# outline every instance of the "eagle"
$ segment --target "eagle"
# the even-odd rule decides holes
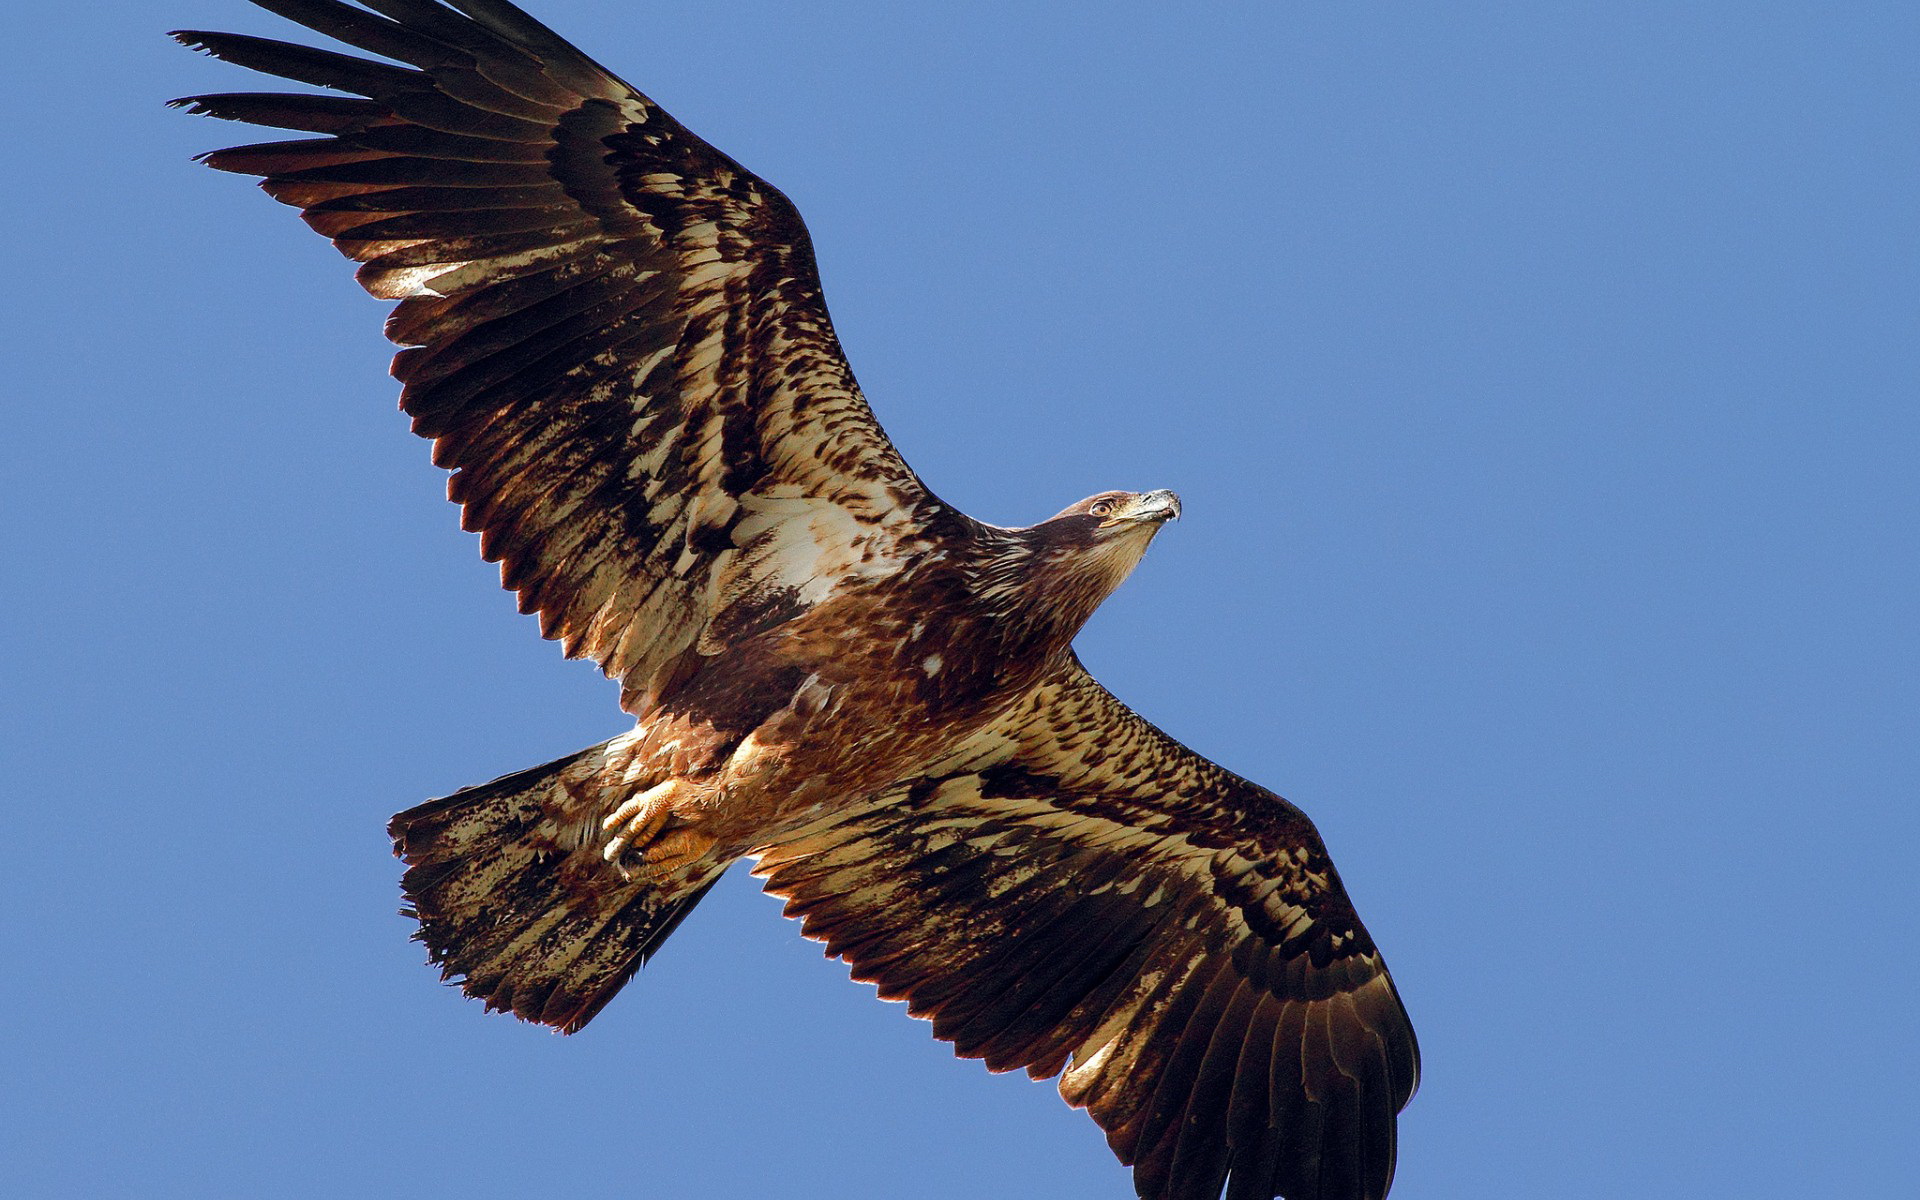
[[[1172,491],[1106,491],[1024,529],[973,520],[931,493],[887,439],[856,384],[829,319],[807,229],[786,197],[507,0],[252,0],[361,55],[232,33],[177,31],[186,46],[320,92],[237,92],[174,100],[192,112],[300,135],[203,154],[210,167],[252,176],[351,259],[367,292],[387,301],[401,401],[488,559],[547,636],[617,679],[633,730],[564,758],[417,806],[391,820],[407,908],[433,964],[486,1006],[571,1033],[589,1024],[735,862],[744,859],[827,952],[991,1071],[1025,1070],[1092,1115],[1144,1199],[1378,1200],[1391,1186],[1399,1114],[1418,1084],[1418,1046],[1396,988],[1310,820],[1283,798],[1201,757],[1132,712],[1091,677],[1071,648],[1077,631],[1181,509]]]

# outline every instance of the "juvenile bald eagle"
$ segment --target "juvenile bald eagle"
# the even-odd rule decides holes
[[[234,63],[337,94],[217,94],[176,101],[199,114],[322,135],[208,153],[213,167],[252,175],[357,263],[366,290],[388,301],[402,400],[489,558],[549,636],[619,680],[636,728],[597,747],[400,813],[391,824],[408,903],[434,963],[487,1005],[570,1032],[587,1025],[735,860],[746,858],[827,951],[993,1070],[1023,1068],[1093,1114],[1144,1197],[1380,1198],[1393,1176],[1397,1115],[1417,1085],[1417,1044],[1393,984],[1310,822],[1296,807],[1182,747],[1110,696],[1075,660],[1071,639],[1180,507],[1171,492],[1102,493],[1026,529],[986,526],[934,498],[887,441],[853,380],[827,314],[806,229],[788,199],[505,0],[253,0],[258,5],[387,62],[236,34],[182,31],[179,40]]]

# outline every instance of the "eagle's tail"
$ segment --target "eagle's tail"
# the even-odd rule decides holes
[[[600,819],[618,800],[602,782],[608,747],[603,745],[423,804],[394,817],[389,827],[397,854],[410,865],[402,881],[409,914],[421,922],[416,935],[445,977],[493,1008],[572,1033],[586,1024],[634,974],[717,881],[729,863],[709,857],[666,869],[625,872],[603,858]]]

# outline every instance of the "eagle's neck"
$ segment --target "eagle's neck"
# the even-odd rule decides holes
[[[1038,665],[1068,653],[1074,637],[1103,601],[1126,579],[1143,554],[1152,532],[1101,541],[1070,535],[1049,523],[1023,529],[989,529],[979,538],[968,574],[968,586],[1004,654]]]

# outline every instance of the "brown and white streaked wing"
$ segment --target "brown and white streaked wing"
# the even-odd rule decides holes
[[[938,507],[881,432],[847,367],[825,308],[809,236],[786,197],[692,134],[649,100],[504,0],[253,0],[260,6],[391,63],[232,33],[179,32],[179,40],[237,64],[344,95],[238,93],[191,97],[175,103],[212,116],[326,136],[227,149],[204,157],[214,168],[262,176],[264,187],[361,265],[358,278],[374,296],[399,301],[386,330],[403,349],[393,364],[415,432],[435,440],[435,461],[454,472],[448,490],[526,612],[539,612],[544,633],[623,680],[623,704],[640,710],[667,680],[732,638],[810,606],[845,575],[876,570]]]
[[[1044,1079],[1060,1073],[1062,1096],[1095,1116],[1144,1197],[1314,1200],[1358,1200],[1386,1195],[1396,1155],[1396,1116],[1417,1086],[1418,1046],[1394,986],[1309,820],[1289,803],[1193,754],[1121,705],[1074,662],[946,772],[910,782],[839,820],[763,849],[757,870],[806,930],[888,998],[903,999],[962,1055]]]

